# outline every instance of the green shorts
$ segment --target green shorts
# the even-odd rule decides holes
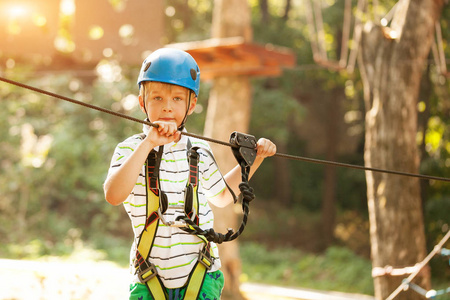
[[[224,284],[224,277],[222,272],[219,269],[218,271],[207,273],[200,291],[198,299],[203,300],[209,299],[214,300],[218,300],[220,298]],[[146,285],[140,283],[130,284],[130,300],[154,300],[150,294],[148,290]],[[179,300],[183,299],[186,290],[186,286],[178,289],[165,289],[169,297],[167,298],[170,300]],[[184,299],[187,300],[195,300],[193,299]]]

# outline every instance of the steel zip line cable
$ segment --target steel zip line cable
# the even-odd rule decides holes
[[[291,160],[301,161],[319,164],[341,167],[384,173],[418,178],[423,179],[442,181],[446,182],[450,182],[450,178],[434,176],[405,172],[375,168],[350,164],[324,160],[310,158],[298,156],[279,153],[277,153],[273,156]],[[0,76],[0,81],[2,81],[16,86],[30,90],[79,105],[102,112],[154,127],[158,127],[158,125],[147,121],[142,120],[120,113],[76,100],[54,93],[34,87],[15,81]],[[182,135],[188,136],[208,141],[209,142],[218,144],[234,148],[237,146],[230,143],[186,132],[181,132]]]

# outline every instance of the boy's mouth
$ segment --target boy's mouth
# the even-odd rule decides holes
[[[159,118],[160,121],[171,122],[175,122],[175,118]]]

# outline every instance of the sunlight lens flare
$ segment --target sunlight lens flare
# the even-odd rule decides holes
[[[28,11],[27,7],[20,5],[13,5],[15,6],[11,6],[8,11],[9,12],[9,16],[13,19],[16,19],[22,17],[26,15]]]
[[[60,10],[61,14],[69,16],[72,15],[74,15],[76,9],[75,2],[74,0],[61,0],[60,6]]]
[[[32,20],[35,25],[39,27],[43,27],[47,24],[47,20],[46,17],[40,14],[34,13],[32,17]]]
[[[96,26],[92,26],[89,31],[89,38],[92,40],[98,40],[102,38],[104,34],[104,30],[101,26],[95,25]]]

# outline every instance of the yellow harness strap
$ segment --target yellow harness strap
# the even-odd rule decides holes
[[[160,203],[161,199],[167,202],[164,195],[159,189],[159,165],[164,147],[160,147],[160,150],[156,156],[156,151],[152,151],[149,155],[146,164],[147,208],[147,220],[144,229],[141,234],[137,248],[136,261],[136,267],[139,279],[142,283],[146,285],[154,300],[166,300],[168,296],[165,290],[164,286],[159,277],[155,266],[147,261],[153,244],[160,221],[158,211],[167,203]],[[185,295],[183,299],[189,300],[198,298],[205,277],[208,270],[210,270],[213,264],[213,254],[209,242],[204,236],[198,235],[205,243],[205,246],[199,254],[199,258],[190,275],[188,281]],[[192,190],[186,192],[190,194],[194,216],[198,214],[199,207],[197,195],[198,181],[197,166],[190,165],[190,177],[188,184]]]
[[[146,285],[153,299],[160,300],[167,299],[163,285],[157,275],[157,271],[155,266],[147,261],[154,241],[159,223],[158,211],[160,207],[160,195],[158,174],[159,172],[159,162],[162,155],[163,147],[160,147],[160,150],[158,154],[154,151],[150,153],[146,163],[146,173],[147,199],[147,219],[144,230],[142,231],[137,248],[137,254],[136,254],[138,274],[139,280]]]
[[[184,298],[188,300],[193,299],[198,299],[200,291],[206,276],[207,271],[211,269],[213,262],[211,258],[212,252],[210,248],[210,244],[209,242],[199,254],[198,260],[193,270],[190,275],[187,286]]]
[[[146,225],[146,229],[143,231],[138,247],[138,252],[142,257],[143,261],[140,265],[141,270],[138,275],[141,282],[146,284],[147,287],[153,298],[154,299],[166,299],[166,295],[157,273],[156,267],[152,264],[147,262],[147,259],[150,253],[159,223],[159,219],[156,211],[153,211],[149,217]],[[153,198],[157,197],[152,193]],[[159,204],[159,201],[155,202]],[[142,266],[146,266],[143,269]]]

